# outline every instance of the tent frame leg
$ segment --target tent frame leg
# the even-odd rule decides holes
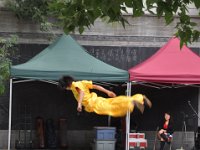
[[[11,126],[12,112],[12,85],[13,79],[10,79],[10,88],[9,103],[9,117],[8,132],[8,150],[10,150],[11,144]]]
[[[129,139],[130,125],[130,111],[128,111],[126,117],[126,150],[129,150]],[[131,95],[131,82],[128,82],[127,85],[127,91],[126,95],[130,97]]]

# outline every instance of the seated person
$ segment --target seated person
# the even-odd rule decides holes
[[[165,112],[164,114],[164,118],[159,127],[158,136],[158,137],[160,140],[160,150],[163,150],[165,145],[165,143],[166,143],[170,144],[172,137],[172,135],[174,131],[173,126],[173,122],[171,116],[169,112]]]

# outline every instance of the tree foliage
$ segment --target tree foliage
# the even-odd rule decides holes
[[[1,38],[0,39],[0,95],[4,93],[5,89],[5,84],[8,79],[9,79],[10,75],[10,69],[11,61],[11,57],[15,56],[16,58],[15,52],[16,48],[15,45],[17,41],[17,36],[11,36],[11,37],[7,39]]]
[[[17,15],[21,18],[28,17],[43,23],[47,25],[47,17],[52,16],[56,17],[59,24],[58,25],[62,27],[66,33],[74,32],[78,30],[80,33],[84,33],[85,28],[90,28],[94,23],[97,18],[107,18],[107,23],[114,22],[118,22],[122,24],[125,28],[128,23],[124,16],[124,14],[128,13],[127,8],[132,8],[132,17],[138,17],[142,16],[147,12],[157,16],[158,18],[163,17],[167,25],[171,23],[174,19],[175,15],[178,16],[179,20],[176,26],[177,32],[174,34],[181,39],[181,45],[194,42],[198,39],[200,35],[200,31],[196,27],[197,24],[191,20],[191,18],[188,14],[188,5],[193,4],[198,11],[200,7],[200,0],[9,0],[15,2],[14,9]],[[57,24],[57,22],[53,24]]]
[[[47,31],[51,30],[52,26],[52,25],[48,20],[49,15],[48,14],[48,1],[50,0],[8,0],[6,5],[13,11],[14,11],[18,19],[20,19],[34,21],[37,23],[40,23],[40,29],[43,31]]]
[[[200,6],[200,1],[198,0],[138,0],[100,0],[102,1],[96,0],[56,0],[49,3],[50,11],[58,18],[62,25],[65,32],[72,32],[78,29],[81,34],[84,31],[85,27],[90,28],[90,26],[94,24],[94,22],[97,18],[101,18],[108,17],[108,22],[120,22],[125,28],[125,24],[129,22],[124,18],[124,13],[128,13],[127,8],[132,8],[132,17],[139,17],[143,15],[147,12],[157,16],[159,18],[163,16],[167,25],[171,23],[174,19],[175,15],[178,15],[179,21],[176,26],[177,32],[174,34],[181,39],[181,47],[185,43],[190,43],[198,40],[200,34],[199,30],[195,30],[196,23],[191,21],[191,17],[188,14],[188,5],[193,3],[197,10]]]

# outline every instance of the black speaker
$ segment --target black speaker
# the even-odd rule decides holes
[[[57,144],[55,127],[54,125],[54,121],[52,119],[48,119],[46,122],[46,139],[47,147],[50,148],[56,148]]]
[[[196,139],[195,142],[195,146],[196,150],[200,150],[200,139]]]
[[[59,121],[59,131],[60,143],[60,147],[63,148],[67,148],[68,147],[67,138],[67,120],[64,118],[60,118]]]
[[[200,128],[199,126],[195,134],[195,146],[196,150],[200,150]]]

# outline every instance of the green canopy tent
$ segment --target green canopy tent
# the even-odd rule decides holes
[[[73,76],[77,80],[87,79],[95,81],[118,81],[116,82],[123,81],[128,81],[129,76],[127,71],[123,70],[117,68],[107,64],[97,59],[91,55],[86,52],[84,48],[77,43],[70,35],[64,35],[59,38],[54,43],[49,46],[36,56],[27,62],[26,63],[14,66],[11,67],[11,76],[14,78],[39,79],[37,80],[52,80],[56,81],[63,75],[69,75]]]
[[[81,46],[69,35],[63,35],[37,55],[30,60],[25,63],[13,66],[11,66],[10,90],[9,116],[9,122],[8,145],[8,150],[10,150],[11,130],[12,96],[12,84],[15,83],[23,82],[31,80],[38,80],[48,82],[56,82],[60,77],[64,75],[68,75],[72,76],[77,80],[91,80],[101,82],[127,82],[129,79],[129,75],[128,71],[122,70],[107,64],[97,59],[91,55],[87,53],[85,49]],[[20,81],[14,81],[14,79],[20,79],[24,79]]]

